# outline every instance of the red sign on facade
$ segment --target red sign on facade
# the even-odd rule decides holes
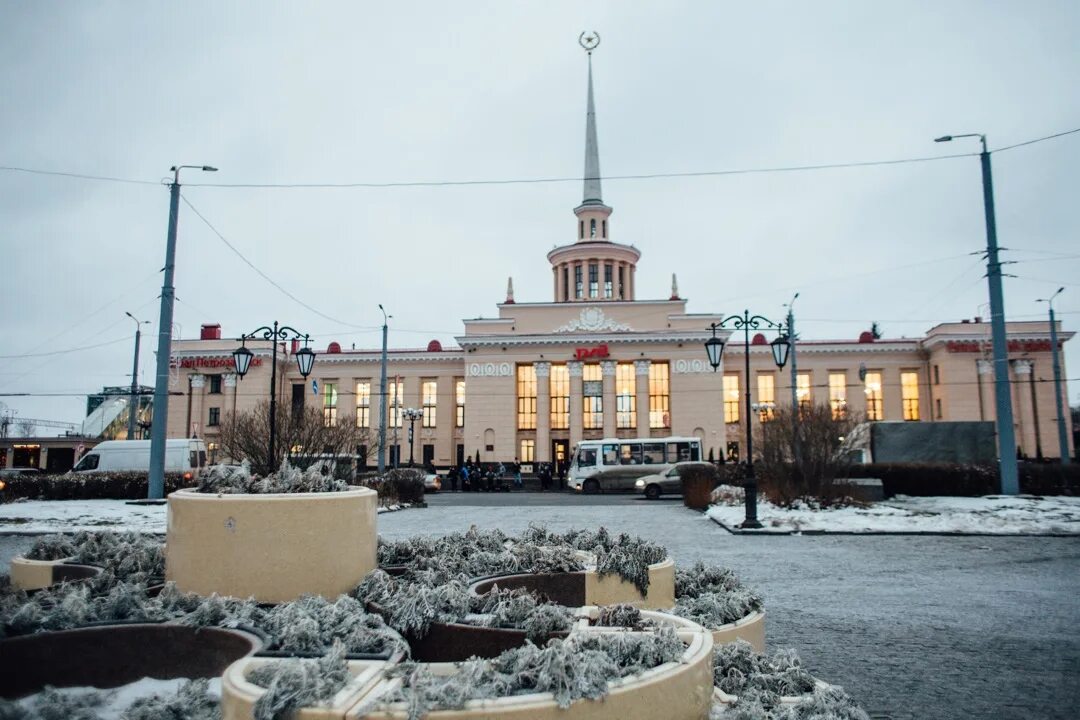
[[[601,344],[591,348],[575,348],[575,359],[582,360],[589,358],[604,358],[609,357],[609,352],[607,344]]]
[[[1049,352],[1052,347],[1050,340],[1014,340],[1008,342],[1008,349],[1009,353],[1038,352]],[[980,353],[985,349],[989,349],[989,343],[981,341],[949,341],[946,345],[947,351],[951,353]]]
[[[180,358],[179,365],[182,368],[211,368],[226,367],[230,368],[234,367],[234,359],[230,356],[224,357],[190,357]],[[251,366],[258,366],[262,364],[262,360],[258,357],[254,357],[251,361]]]

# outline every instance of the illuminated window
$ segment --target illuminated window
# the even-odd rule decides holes
[[[589,298],[597,298],[599,294],[599,284],[598,280],[599,268],[597,263],[589,263]]]
[[[633,363],[618,363],[616,370],[616,428],[621,429],[637,428],[636,395],[636,385],[635,368]]]
[[[549,386],[551,402],[550,415],[550,429],[560,429],[564,430],[569,428],[570,420],[569,406],[570,402],[570,390],[569,371],[567,365],[551,365]]]
[[[461,379],[456,379],[455,384],[456,415],[455,426],[459,428],[464,427],[465,413],[465,380]]]
[[[358,428],[366,428],[370,427],[370,413],[371,385],[370,381],[365,380],[356,382],[356,423]]]
[[[671,427],[670,412],[670,384],[669,365],[665,362],[651,362],[649,369],[649,429],[667,429]]]
[[[867,372],[865,379],[865,387],[867,414],[867,420],[883,420],[882,396],[882,376],[880,372]]]
[[[901,384],[903,411],[903,419],[907,421],[917,421],[920,419],[919,410],[919,390],[918,373],[911,371],[901,373]]]
[[[810,373],[798,373],[796,379],[796,394],[798,401],[799,413],[806,413],[810,408],[812,404],[811,383],[811,377]]]
[[[330,427],[336,426],[337,420],[337,402],[338,396],[337,383],[331,383],[327,382],[324,386],[324,422],[325,426]]]
[[[523,463],[529,463],[534,462],[535,456],[535,440],[531,439],[522,439],[520,442],[520,447],[519,460]]]
[[[829,373],[829,397],[833,420],[839,420],[845,417],[847,412],[846,385],[846,373]]]
[[[517,403],[518,407],[517,420],[517,429],[535,429],[537,418],[537,384],[535,368],[532,364],[517,366]]]
[[[609,263],[604,265],[604,298],[610,299],[613,298],[613,265]]]
[[[433,379],[424,379],[421,384],[422,416],[422,427],[427,428],[432,428],[436,427],[437,413],[436,415],[437,403],[437,381]]]
[[[585,429],[603,429],[603,404],[602,373],[600,364],[588,364],[583,366],[583,425]]]
[[[401,381],[393,382],[388,382],[388,426],[394,428],[398,428],[402,427],[402,412],[403,384]]]
[[[739,375],[724,375],[723,383],[724,423],[738,423],[740,420],[740,400]]]
[[[583,270],[581,265],[577,264],[574,268],[575,282],[575,298],[579,299],[583,297]]]
[[[766,422],[772,420],[775,415],[775,376],[771,373],[757,375],[757,381],[758,389],[757,398],[760,422]]]

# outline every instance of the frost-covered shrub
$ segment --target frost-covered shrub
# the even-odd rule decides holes
[[[341,642],[346,652],[362,654],[409,653],[408,646],[399,635],[388,627],[380,615],[367,613],[361,603],[349,596],[342,596],[331,602],[320,596],[307,595],[296,601],[278,605],[268,611],[256,623],[258,628],[268,633],[272,639],[269,649],[301,653],[323,653],[337,641]]]
[[[714,628],[737,620],[763,608],[762,598],[757,592],[744,586],[735,574],[728,569],[715,566],[707,566],[700,562],[688,569],[676,569],[675,581],[676,605],[672,613],[707,627]]]
[[[511,551],[517,562],[518,568],[514,571],[542,574],[566,573],[582,571],[585,567],[583,561],[574,549],[566,545],[545,546],[522,542],[514,545]]]
[[[710,720],[869,720],[869,716],[862,710],[846,692],[836,687],[816,688],[812,693],[805,695],[794,705],[781,705],[778,695],[751,690],[741,694],[735,702],[729,705],[715,704],[710,714]]]
[[[254,720],[285,720],[296,710],[306,706],[329,703],[337,692],[343,689],[350,679],[343,644],[336,643],[324,657],[316,659],[290,659],[265,665],[251,671],[246,678],[251,682],[267,690],[254,705]]]
[[[369,574],[354,591],[355,597],[362,602],[372,603],[380,607],[391,627],[408,637],[419,638],[425,636],[433,622],[456,622],[470,613],[471,597],[463,580],[453,579],[441,584],[430,585],[416,580],[417,574],[413,572],[399,578],[392,577],[383,571],[377,570]]]
[[[573,612],[565,607],[551,603],[542,602],[537,595],[524,590],[501,590],[496,586],[490,592],[473,600],[473,613],[465,618],[464,622],[490,627],[507,628],[524,630],[528,638],[535,641],[545,640],[554,633],[566,632],[570,630],[574,622]]]
[[[25,555],[26,559],[41,561],[52,561],[67,558],[74,554],[76,549],[71,537],[63,534],[54,534],[45,536],[37,540]]]
[[[319,462],[304,470],[293,466],[285,459],[278,471],[261,478],[251,473],[247,460],[239,466],[214,466],[200,477],[198,492],[212,494],[265,494],[338,492],[348,490],[350,486],[345,481],[334,477],[327,463]]]
[[[552,639],[542,649],[530,643],[522,647],[509,650],[490,660],[470,660],[459,664],[455,674],[448,676],[436,676],[426,666],[406,663],[391,670],[390,675],[402,679],[402,686],[379,703],[401,702],[407,705],[410,720],[416,720],[433,710],[460,709],[470,700],[504,697],[535,693],[552,693],[559,707],[566,709],[575,699],[599,699],[605,696],[610,682],[680,658],[685,648],[672,629],[665,629],[655,634],[632,634],[624,633],[573,635],[564,640]]]
[[[72,539],[76,549],[72,556],[75,563],[101,566],[119,581],[146,583],[158,582],[164,578],[165,570],[164,544],[160,538],[135,532],[118,532],[106,531],[79,533]]]
[[[596,626],[613,627],[623,627],[635,629],[642,629],[646,624],[639,609],[629,604],[617,604],[602,607],[595,622]]]
[[[666,549],[643,539],[620,534],[610,549],[597,552],[597,572],[602,576],[614,574],[635,585],[642,595],[646,594],[650,583],[648,566],[663,561],[667,556]]]
[[[136,472],[116,472],[52,475],[42,473],[5,478],[6,487],[0,499],[2,503],[17,501],[23,499],[64,500],[117,499],[130,500],[148,498],[148,471]],[[191,486],[194,481],[180,473],[167,473],[164,478],[164,489],[166,494],[181,488]]]
[[[220,720],[222,716],[220,699],[209,692],[209,681],[205,679],[195,679],[180,686],[176,693],[170,696],[157,694],[134,701],[123,713],[122,720]]]
[[[381,476],[376,477],[371,483],[380,494],[384,493],[396,497],[399,502],[414,504],[423,502],[425,490],[424,478],[426,474],[423,470],[416,468],[395,468],[388,471]]]
[[[814,691],[815,679],[803,668],[795,650],[781,650],[770,656],[755,652],[750,644],[740,640],[735,642],[719,646],[714,652],[714,685],[730,695],[741,695],[747,692],[765,693],[777,696],[796,696]]]
[[[93,690],[74,693],[61,691],[51,688],[47,688],[34,697],[31,703],[19,703],[0,700],[0,718],[7,720],[100,720],[101,716],[99,711],[110,699],[110,693]]]

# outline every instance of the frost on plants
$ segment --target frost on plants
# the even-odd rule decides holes
[[[641,539],[624,534],[620,534],[610,549],[597,552],[597,571],[601,576],[615,574],[634,585],[643,596],[647,593],[650,581],[648,567],[665,559],[667,555],[665,548]]]
[[[28,708],[25,703],[0,701],[0,718],[10,720],[100,720],[99,710],[111,699],[111,693],[91,689],[84,692],[62,692],[52,688],[47,688],[34,697]]]
[[[31,560],[42,561],[52,561],[67,558],[75,553],[75,545],[70,537],[62,534],[52,534],[38,539],[24,557]]]
[[[740,640],[718,647],[714,652],[714,685],[730,695],[741,695],[747,692],[765,693],[777,696],[794,696],[806,694],[815,689],[815,679],[803,668],[795,650],[781,650],[771,656],[755,652],[750,644]]]
[[[220,720],[222,716],[220,699],[209,692],[209,681],[205,679],[196,679],[182,684],[175,694],[169,695],[156,694],[135,700],[122,714],[121,720]]]
[[[343,689],[350,679],[343,645],[336,643],[326,655],[317,659],[290,659],[270,663],[257,668],[248,674],[247,680],[267,690],[254,705],[254,720],[285,720],[296,710],[306,706],[329,703],[335,695]]]
[[[218,494],[266,494],[336,492],[348,490],[349,486],[345,481],[334,478],[328,464],[322,462],[316,463],[306,470],[302,470],[293,466],[285,459],[278,471],[261,478],[252,474],[246,461],[238,467],[214,466],[201,477],[197,489],[199,493]]]
[[[367,613],[360,602],[348,596],[342,596],[331,602],[320,596],[307,595],[296,601],[279,605],[269,610],[258,622],[258,627],[273,638],[270,649],[301,653],[322,653],[336,641],[341,641],[347,653],[366,654],[408,654],[409,648],[400,635],[387,626],[381,616]]]
[[[639,608],[627,604],[618,604],[601,607],[595,625],[607,627],[624,627],[639,630],[646,626]]]
[[[497,586],[483,596],[473,599],[473,615],[468,616],[464,621],[489,627],[510,628],[524,630],[529,639],[535,641],[545,640],[554,633],[569,632],[574,622],[573,612],[568,608],[551,603],[545,603],[536,595],[525,590],[500,590]]]
[[[433,622],[456,622],[470,613],[471,597],[463,579],[453,579],[441,584],[431,584],[415,581],[418,574],[410,573],[397,579],[382,571],[376,570],[368,575],[354,591],[355,597],[362,602],[369,602],[378,606],[392,628],[409,637],[418,638],[425,636]]]
[[[677,569],[675,579],[676,605],[672,613],[707,627],[714,628],[740,619],[762,608],[762,598],[757,592],[744,586],[730,570],[715,566],[707,566],[699,562],[689,569]]]
[[[711,709],[710,720],[869,720],[869,716],[858,706],[850,696],[838,687],[816,688],[812,693],[805,695],[795,704],[781,704],[778,695],[751,690],[740,695],[736,701],[729,705],[718,703]]]

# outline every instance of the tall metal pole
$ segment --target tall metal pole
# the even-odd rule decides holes
[[[169,369],[174,300],[174,272],[180,186],[178,178],[180,167],[175,167],[174,172],[174,181],[170,186],[170,205],[163,287],[161,293],[153,411],[151,430],[151,441],[148,492],[148,499],[164,499],[164,476],[168,406]]]
[[[982,146],[980,156],[982,173],[987,244],[987,274],[989,287],[996,403],[996,414],[999,450],[999,468],[1002,495],[1015,495],[1019,493],[1019,485],[1016,446],[1010,391],[1009,368],[1001,267],[998,252],[990,154],[987,148],[985,135],[979,135]]]
[[[1053,375],[1060,457],[1062,465],[1068,465],[1070,461],[1065,419],[1065,410],[1063,406],[1063,396],[1061,384],[1061,372],[1059,356],[1059,346],[1057,337],[1055,315],[1052,303],[1054,297],[1065,289],[1061,288],[1048,300],[1049,308],[1049,314]]]
[[[130,388],[129,409],[127,431],[127,439],[134,439],[137,421],[138,399],[138,373],[141,335],[141,323],[129,313],[125,313],[137,323],[135,339],[132,380]]]
[[[382,344],[380,390],[380,415],[378,437],[378,471],[381,475],[385,471],[386,459],[387,403],[387,340],[388,334],[387,315],[381,303],[378,308],[383,312],[384,320],[382,327]]]
[[[751,380],[750,369],[750,315],[748,310],[744,310],[744,364],[746,383],[745,397],[746,407],[746,422],[747,454],[746,477],[744,485],[745,505],[745,516],[744,521],[740,527],[753,529],[762,527],[757,517],[757,489],[753,453]]]
[[[171,167],[175,177],[170,187],[170,208],[163,285],[161,293],[152,424],[148,490],[148,499],[164,499],[164,474],[168,411],[168,382],[171,347],[171,336],[175,295],[174,278],[178,209],[180,194],[179,173],[181,169],[192,168],[214,173],[217,169],[209,166],[182,165]]]
[[[276,442],[276,426],[277,422],[276,409],[276,359],[278,343],[278,321],[274,321],[273,327],[272,344],[272,372],[270,392],[270,417],[269,440],[268,473],[274,473],[277,469],[275,448]]]
[[[788,307],[787,324],[787,332],[789,345],[790,373],[792,404],[793,451],[796,469],[802,468],[801,461],[802,457],[801,448],[801,440],[799,432],[800,410],[797,382],[796,344],[795,325],[793,310],[793,304],[800,294],[796,293]]]

